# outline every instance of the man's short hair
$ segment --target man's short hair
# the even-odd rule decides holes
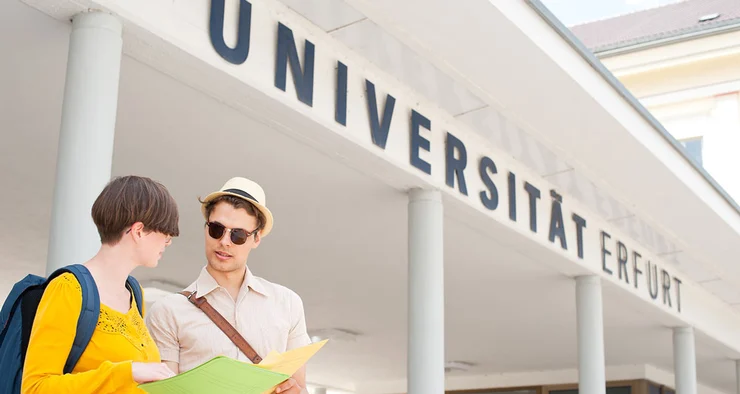
[[[229,195],[224,195],[218,197],[207,203],[205,208],[206,216],[210,221],[210,216],[217,204],[221,202],[227,203],[236,209],[245,209],[249,215],[255,217],[258,225],[257,229],[261,229],[264,227],[266,220],[262,212],[258,209],[250,202],[244,199]],[[248,231],[253,231],[253,229],[244,229]]]
[[[174,199],[162,184],[145,177],[133,176],[124,176],[115,178],[107,184],[94,203],[92,209],[92,217],[103,244],[114,245],[120,241],[126,228],[138,222],[143,223],[145,230],[162,233],[169,236],[175,237],[179,235],[179,215],[177,205]]]

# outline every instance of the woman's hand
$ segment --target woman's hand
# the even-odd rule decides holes
[[[163,363],[150,363],[132,362],[132,373],[134,381],[141,384],[142,383],[152,382],[161,380],[175,376],[175,373]]]

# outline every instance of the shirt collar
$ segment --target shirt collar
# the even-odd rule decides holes
[[[245,275],[245,280],[243,286],[248,286],[252,290],[264,296],[268,296],[270,295],[268,291],[261,278],[255,277],[247,267]]]
[[[197,296],[200,297],[204,296],[221,287],[208,271],[206,267],[203,267],[199,276],[195,283],[195,288],[197,292]],[[261,279],[253,275],[248,267],[245,273],[245,279],[240,290],[240,294],[246,287],[264,296],[268,296],[270,295]]]

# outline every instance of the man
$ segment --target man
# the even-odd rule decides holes
[[[253,275],[247,265],[249,253],[260,245],[263,238],[269,234],[273,226],[273,216],[266,206],[264,190],[252,180],[237,177],[230,180],[219,190],[207,196],[200,204],[206,221],[204,229],[207,265],[202,269],[199,277],[181,294],[173,294],[156,303],[148,314],[147,325],[165,363],[176,373],[185,372],[217,356],[222,355],[247,362],[259,360],[241,350],[196,303],[204,299],[240,334],[259,356],[264,357],[271,351],[283,352],[312,343],[307,333],[302,299],[293,291]],[[286,394],[306,393],[305,372],[303,367],[293,377],[276,388],[275,393]]]

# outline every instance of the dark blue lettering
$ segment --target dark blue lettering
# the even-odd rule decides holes
[[[530,225],[531,231],[537,233],[537,207],[536,205],[537,201],[541,196],[540,190],[533,185],[528,182],[525,182],[525,189],[529,196]]]
[[[209,33],[212,45],[216,52],[224,59],[229,62],[237,65],[245,62],[248,56],[250,47],[251,15],[251,4],[245,0],[240,0],[237,40],[237,45],[233,48],[228,47],[225,42],[223,32],[225,16],[225,0],[212,0],[211,3]]]
[[[586,220],[577,214],[575,213],[571,216],[576,225],[577,244],[578,256],[581,259],[585,258],[584,257],[583,230],[586,226]]]
[[[410,163],[415,167],[427,174],[431,175],[431,165],[419,157],[419,149],[423,149],[426,151],[430,151],[430,141],[420,135],[420,127],[423,127],[429,130],[431,129],[431,124],[430,120],[416,111],[412,109],[411,124],[410,157]]]
[[[672,307],[670,292],[669,292],[671,285],[671,278],[667,271],[661,268],[662,279],[663,297],[663,301],[664,305],[666,304],[670,307]]]
[[[367,79],[366,82],[366,96],[368,107],[370,122],[372,140],[375,145],[385,150],[395,104],[395,98],[389,94],[387,96],[384,109],[382,124],[380,123],[376,96],[375,85]]]
[[[628,251],[626,247],[623,243],[618,241],[617,244],[617,259],[618,263],[619,279],[623,279],[623,271],[624,273],[624,279],[627,284],[629,284],[629,279],[628,275],[627,264],[629,257]]]
[[[647,278],[649,289],[650,296],[654,300],[658,298],[659,292],[659,286],[658,279],[657,266],[653,265],[648,260],[647,267]]]
[[[498,207],[499,199],[497,187],[491,178],[488,172],[495,174],[498,172],[495,164],[491,158],[485,156],[480,160],[479,167],[479,172],[481,179],[486,187],[486,190],[480,192],[480,200],[485,207],[490,210],[494,210]],[[490,198],[488,195],[490,192]]]
[[[508,180],[508,187],[509,209],[509,216],[512,221],[517,222],[517,213],[516,190],[516,178],[515,173],[509,172],[507,182]]]
[[[278,23],[278,41],[277,45],[275,79],[274,86],[286,92],[287,67],[289,62],[297,97],[300,101],[312,107],[314,78],[314,55],[315,49],[314,44],[305,39],[304,60],[304,66],[302,71],[292,30],[281,23]]]
[[[638,261],[642,256],[637,252],[633,252],[633,267],[634,285],[637,290],[638,288],[638,281],[639,275],[643,275],[643,271],[638,268]]]
[[[553,199],[551,209],[549,235],[549,241],[554,243],[556,237],[560,239],[561,248],[567,250],[567,244],[561,204],[562,204],[562,196],[558,194],[553,190],[551,190],[551,196]]]
[[[347,108],[347,94],[348,72],[348,67],[339,60],[337,63],[336,100],[335,113],[335,121],[341,125],[346,126]]]
[[[606,238],[611,239],[611,236],[607,233],[605,231],[601,231],[601,238],[602,260],[602,267],[603,271],[608,273],[608,274],[612,275],[613,273],[607,266],[606,256],[611,254],[611,253],[606,247]]]
[[[674,276],[673,279],[676,285],[676,293],[677,305],[677,309],[680,314],[681,311],[681,302],[680,285],[683,282]]]
[[[467,153],[463,142],[450,133],[447,133],[446,154],[446,184],[451,187],[454,187],[454,178],[457,177],[459,190],[462,194],[467,195],[467,189],[464,174],[464,170],[467,165]],[[458,151],[459,157],[455,158],[455,151]]]

